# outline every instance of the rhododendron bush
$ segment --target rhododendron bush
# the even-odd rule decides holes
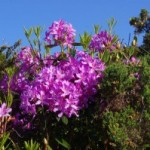
[[[140,51],[134,40],[130,46],[126,47],[120,42],[118,37],[109,30],[99,30],[98,26],[93,27],[95,32],[91,35],[86,32],[80,36],[80,41],[76,42],[75,38],[76,32],[72,25],[62,20],[58,20],[53,23],[45,33],[45,37],[40,38],[41,32],[41,27],[30,28],[29,30],[25,30],[25,34],[29,43],[28,46],[20,47],[20,40],[12,46],[0,46],[0,67],[1,71],[0,76],[0,149],[25,149],[30,150],[73,149],[77,150],[81,149],[128,149],[145,148],[150,146],[150,131],[149,127],[150,123],[150,75],[149,54],[140,55]],[[111,19],[109,24],[110,30],[115,24],[115,20]],[[58,51],[53,52],[53,47],[57,47]]]

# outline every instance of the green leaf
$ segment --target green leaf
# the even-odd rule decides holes
[[[94,25],[94,30],[95,34],[98,34],[99,32],[100,26],[98,25]]]
[[[36,39],[34,39],[33,42],[36,47],[38,43]]]
[[[29,39],[31,35],[33,31],[33,30],[32,26],[28,31],[28,33]]]
[[[110,60],[110,54],[109,50],[105,50],[103,54],[102,60],[106,63]]]
[[[129,50],[129,57],[133,56],[133,55],[135,51],[133,47],[132,46]]]
[[[32,26],[28,31],[25,27],[24,30],[24,32],[28,40],[29,38],[30,40],[31,35],[33,31],[33,30]]]
[[[62,117],[62,121],[66,126],[68,123],[68,118],[65,116]]]
[[[53,150],[48,144],[47,150]]]
[[[109,30],[109,33],[112,33],[113,30],[116,25],[117,22],[113,17],[107,21]]]
[[[69,150],[70,148],[71,150],[71,146],[70,145],[66,140],[62,139],[61,141],[57,139],[55,139],[60,145]]]
[[[34,28],[33,29],[33,30],[35,34],[38,39],[40,38],[41,31],[41,27],[39,26]]]
[[[114,43],[118,41],[118,36],[115,35],[113,38],[112,43]]]
[[[87,49],[91,40],[91,35],[90,35],[86,32],[85,31],[83,35],[80,35],[80,42],[82,46],[83,44],[83,48],[86,49]]]
[[[13,101],[13,96],[9,88],[8,90],[7,97],[5,98],[8,106],[11,106]]]
[[[50,54],[50,52],[51,48],[46,46],[45,44],[44,48],[45,48],[46,55]]]
[[[12,53],[12,49],[10,48],[9,47],[6,53],[6,59],[8,59]]]
[[[4,148],[5,144],[9,138],[9,133],[4,133],[2,137],[0,139],[0,150],[4,149],[5,147]]]
[[[28,31],[24,26],[24,32],[26,37],[29,38]]]
[[[35,141],[34,142],[31,138],[31,140],[27,142],[25,141],[24,143],[26,150],[40,150],[40,144]]]

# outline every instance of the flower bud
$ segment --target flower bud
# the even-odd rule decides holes
[[[132,46],[136,46],[137,43],[135,39],[132,41]]]
[[[43,139],[44,145],[48,145],[48,142],[46,138]]]
[[[118,41],[116,45],[117,49],[120,49],[121,47],[121,45],[119,41]]]

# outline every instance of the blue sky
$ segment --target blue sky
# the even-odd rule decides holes
[[[89,33],[93,33],[93,24],[97,24],[101,25],[102,29],[107,29],[107,20],[113,17],[117,20],[117,24],[115,29],[115,33],[119,36],[121,40],[124,39],[124,42],[127,43],[130,32],[133,38],[133,28],[129,24],[129,19],[134,16],[137,16],[142,8],[144,8],[150,11],[150,0],[109,0],[0,0],[0,44],[9,43],[7,44],[12,44],[19,39],[23,39],[23,45],[28,45],[24,35],[23,28],[24,27],[28,28],[33,26],[37,26],[39,25],[45,28],[45,30],[50,26],[52,22],[56,20],[63,19],[69,23],[71,23],[77,32],[77,36],[87,30]]]

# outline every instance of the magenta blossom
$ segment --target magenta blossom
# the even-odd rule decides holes
[[[113,36],[111,35],[106,31],[101,31],[100,33],[96,34],[93,36],[90,44],[89,47],[91,50],[98,51],[99,52],[105,49],[105,48],[109,48],[111,51],[114,47],[112,44]]]
[[[133,56],[132,56],[130,60],[131,63],[135,64],[139,64],[140,60],[136,58]]]
[[[40,54],[36,51],[31,49],[30,47],[24,47],[24,49],[23,47],[19,53],[18,52],[16,66],[21,67],[23,67],[23,69],[28,69],[30,66],[30,69],[28,71],[30,70],[31,72],[31,67],[36,69],[36,66],[39,65]]]
[[[74,115],[78,117],[79,110],[85,107],[87,107],[91,97],[95,94],[97,90],[97,86],[100,82],[103,77],[103,72],[105,68],[105,64],[98,58],[94,58],[82,51],[76,51],[76,55],[73,57],[67,53],[69,59],[65,60],[60,60],[57,65],[53,65],[52,61],[46,61],[44,66],[30,83],[30,84],[23,89],[20,96],[21,102],[21,108],[25,113],[30,114],[36,115],[36,111],[38,107],[42,106],[46,106],[50,112],[51,111],[57,113],[60,118],[64,115],[70,117]],[[53,56],[58,58],[57,54]]]
[[[3,103],[0,108],[0,117],[6,117],[11,115],[9,114],[12,110],[12,109],[7,107],[6,104],[7,103]]]
[[[46,35],[45,39],[47,43],[48,42],[50,44],[59,44],[65,46],[71,47],[73,42],[74,42],[75,32],[75,31],[72,26],[71,24],[67,24],[65,21],[61,20],[57,21],[56,21],[48,28],[50,29],[46,32],[45,37]]]

